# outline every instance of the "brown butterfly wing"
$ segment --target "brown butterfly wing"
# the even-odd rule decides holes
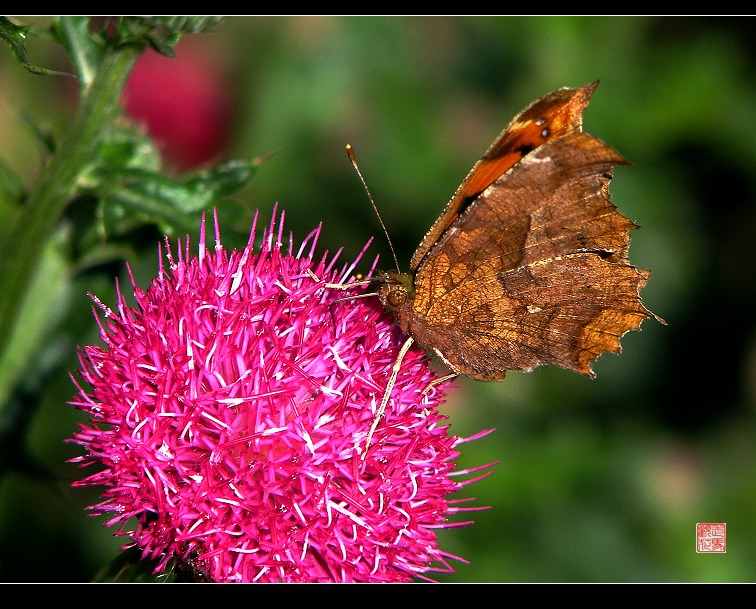
[[[486,152],[473,167],[439,217],[428,232],[412,257],[410,268],[412,272],[419,267],[423,259],[441,236],[470,204],[489,186],[526,155],[538,147],[568,133],[581,129],[583,112],[598,85],[598,81],[576,89],[562,88],[545,96],[534,102],[515,117],[496,139]]]
[[[414,276],[415,298],[396,310],[400,325],[421,345],[438,353],[454,371],[481,380],[502,380],[507,370],[529,370],[541,364],[553,364],[592,376],[591,362],[604,351],[619,352],[621,335],[640,326],[642,320],[653,315],[642,304],[638,295],[650,273],[628,264],[629,230],[636,227],[609,202],[608,186],[615,164],[628,164],[619,154],[590,135],[574,130],[542,144],[524,156],[471,202],[429,249]]]

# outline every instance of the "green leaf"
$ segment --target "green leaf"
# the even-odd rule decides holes
[[[170,560],[162,572],[155,574],[154,570],[159,561],[142,559],[140,548],[132,547],[120,553],[100,570],[94,577],[93,582],[102,583],[106,582],[115,583],[178,583],[205,582],[209,581],[205,575],[193,568],[191,564],[182,562],[174,558]]]
[[[93,244],[86,243],[82,250],[82,254],[77,260],[72,272],[75,275],[108,263],[119,262],[123,261],[135,256],[134,248],[126,242],[108,241],[106,242],[91,240]]]
[[[211,29],[223,21],[225,17],[219,16],[160,16],[150,18],[168,31],[189,34],[193,34],[205,32]]]
[[[188,179],[185,184],[187,188],[197,193],[201,191],[212,190],[215,197],[225,196],[234,193],[247,183],[257,170],[264,159],[259,158],[255,159],[240,159],[232,160],[208,170],[199,171],[194,177]]]
[[[137,168],[154,172],[160,172],[162,166],[160,152],[153,139],[133,123],[126,120],[118,120],[106,133],[97,155],[86,174],[82,178],[83,182],[89,180],[93,186],[100,179],[96,172],[102,167],[133,169]]]
[[[157,223],[166,234],[189,232],[196,227],[197,213],[218,204],[223,197],[233,193],[245,185],[257,169],[258,160],[233,160],[214,168],[199,172],[185,179],[172,178],[159,173],[139,168],[103,167],[97,169],[92,180],[97,184],[95,195],[100,198],[104,227],[107,232],[120,231],[129,224],[126,219],[138,216],[141,223]]]
[[[214,168],[180,176],[170,176],[163,173],[160,154],[153,141],[131,122],[119,121],[108,132],[95,158],[78,182],[77,195],[95,200],[95,221],[89,230],[83,227],[81,232],[83,249],[95,247],[151,224],[157,226],[163,234],[189,233],[196,229],[198,214],[219,203],[221,199],[237,191],[247,183],[264,159],[233,160]],[[115,252],[112,248],[99,249],[92,260],[105,260]],[[79,264],[88,265],[88,261],[80,260]]]
[[[122,552],[103,567],[93,578],[93,582],[98,583],[170,583],[175,581],[175,575],[172,571],[165,574],[157,575],[153,573],[157,561],[141,560],[141,552],[138,548],[134,547]]]
[[[177,35],[169,38],[154,36],[149,36],[148,41],[155,51],[167,57],[174,58],[175,54],[173,47],[178,41]]]
[[[150,224],[157,225],[163,234],[190,233],[196,228],[198,213],[218,204],[222,199],[243,187],[253,175],[263,159],[229,161],[213,168],[182,176],[170,176],[163,173],[159,151],[152,140],[130,122],[119,122],[111,128],[89,168],[79,179],[76,195],[96,200],[96,220],[91,231],[86,229],[81,234],[86,248],[96,247]],[[106,259],[114,253],[111,249],[96,252],[93,260]],[[80,264],[89,264],[81,259]]]
[[[44,126],[31,116],[25,112],[21,111],[20,116],[21,120],[28,126],[36,138],[44,147],[48,152],[53,153],[55,152],[57,144],[53,134],[48,126]]]
[[[193,34],[207,31],[222,21],[223,17],[209,16],[152,16],[148,17],[136,16],[118,17],[115,39],[111,42],[115,45],[130,44],[149,44],[158,52],[169,57],[174,57],[175,53],[173,48],[183,34]]]
[[[4,160],[0,158],[0,198],[3,202],[12,206],[21,204],[25,195],[24,185],[22,180]]]
[[[29,27],[16,24],[6,17],[0,15],[0,37],[9,45],[11,52],[18,63],[30,72],[38,75],[57,74],[63,74],[60,72],[41,67],[31,63],[27,58],[26,41]]]

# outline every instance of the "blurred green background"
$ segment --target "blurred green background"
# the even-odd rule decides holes
[[[463,436],[494,427],[496,432],[461,447],[460,468],[500,461],[493,474],[462,492],[491,509],[472,514],[473,526],[440,532],[442,550],[466,559],[443,582],[748,582],[756,580],[756,323],[756,264],[756,48],[753,18],[590,17],[232,17],[207,34],[182,38],[175,59],[161,58],[168,73],[203,65],[224,111],[209,127],[218,138],[212,161],[274,153],[237,198],[242,210],[225,233],[247,230],[254,208],[267,220],[276,200],[287,213],[287,226],[298,240],[323,221],[320,251],[344,248],[343,260],[354,258],[370,236],[377,236],[368,258],[380,253],[383,268],[392,268],[389,249],[343,147],[351,143],[403,266],[472,165],[516,112],[555,88],[601,82],[585,115],[584,128],[622,153],[634,166],[618,168],[612,183],[613,202],[642,228],[632,233],[631,261],[652,271],[643,302],[669,325],[649,321],[623,339],[623,354],[599,357],[594,381],[560,369],[540,368],[530,374],[510,373],[502,384],[460,379],[446,406],[454,433]],[[123,543],[83,510],[98,499],[94,491],[69,488],[82,472],[65,461],[81,451],[66,442],[83,416],[66,403],[74,389],[67,372],[76,368],[75,345],[97,342],[88,290],[113,304],[113,278],[124,271],[114,264],[109,274],[72,275],[60,297],[61,311],[13,398],[26,432],[3,450],[8,462],[0,483],[0,581],[88,581]],[[61,134],[73,113],[69,78],[28,74],[0,48],[0,155],[31,184],[40,169],[40,151],[19,111]],[[727,522],[727,554],[696,554],[696,522]],[[129,256],[142,288],[156,272],[158,234],[148,234]],[[50,66],[62,61],[58,47],[40,47],[32,53],[34,63]],[[168,88],[175,103],[187,103],[194,94]]]

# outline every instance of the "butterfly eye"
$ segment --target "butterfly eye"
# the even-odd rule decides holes
[[[403,285],[394,285],[388,292],[386,296],[386,302],[390,307],[395,308],[401,307],[403,305],[408,301],[408,291]]]

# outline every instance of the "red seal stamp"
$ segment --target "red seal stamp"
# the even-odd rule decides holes
[[[726,523],[696,523],[696,553],[726,553]]]

